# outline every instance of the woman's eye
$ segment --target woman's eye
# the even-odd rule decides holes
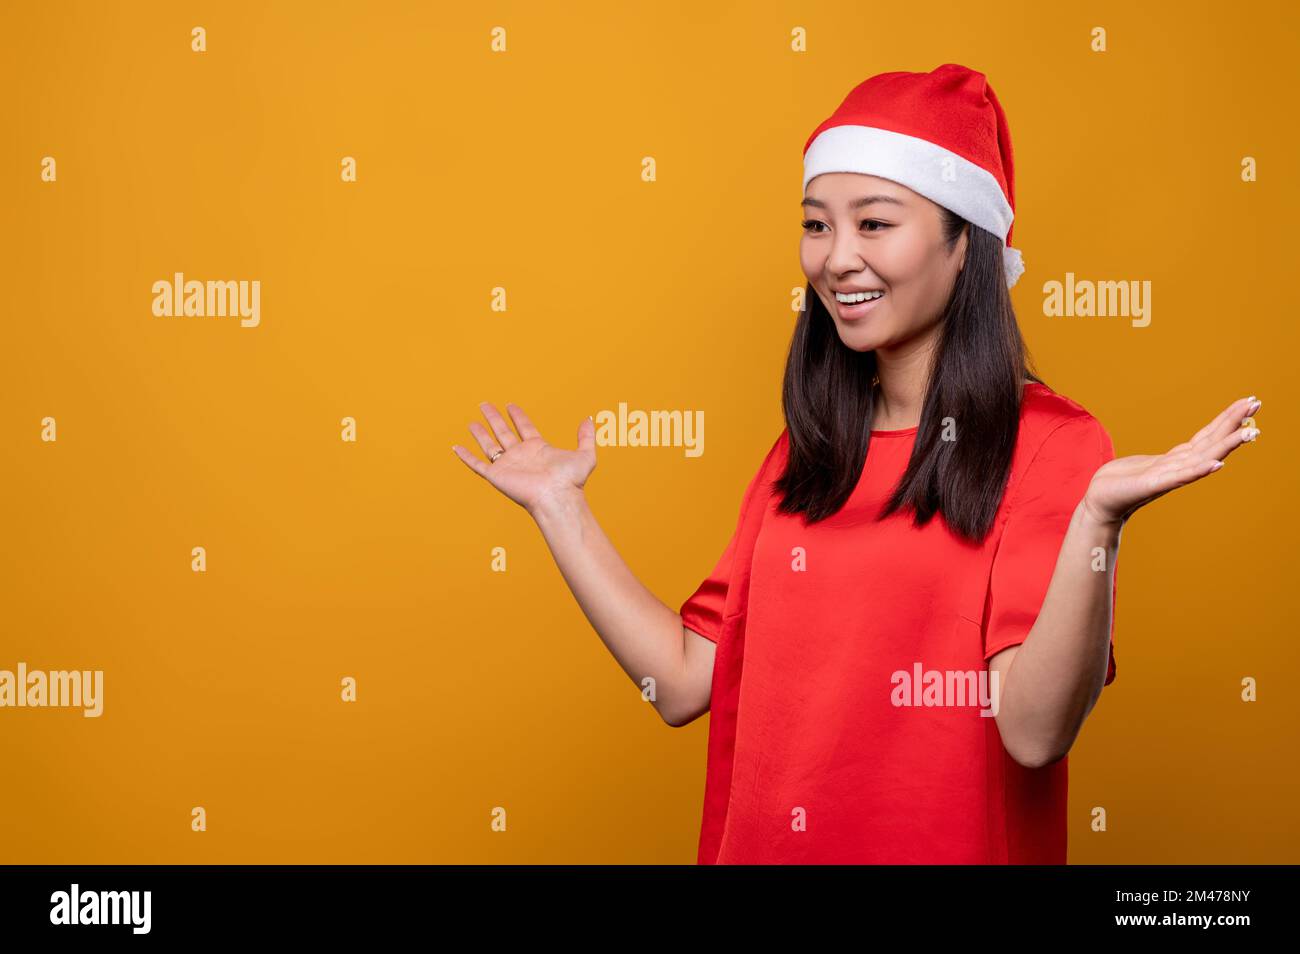
[[[878,226],[873,229],[870,228],[866,230],[873,233],[889,228],[888,224],[875,220],[863,220],[863,226]],[[803,230],[816,233],[820,230],[816,227],[825,225],[818,220],[805,220],[802,224]]]

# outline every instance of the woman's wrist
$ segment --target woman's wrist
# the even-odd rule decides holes
[[[546,525],[552,525],[579,515],[586,506],[585,494],[581,488],[571,485],[544,492],[528,509],[529,514],[544,530]]]
[[[1102,515],[1093,507],[1085,496],[1076,508],[1075,519],[1078,523],[1090,530],[1113,538],[1117,541],[1126,521]]]

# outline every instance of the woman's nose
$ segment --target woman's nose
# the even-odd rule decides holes
[[[859,249],[856,236],[849,234],[839,233],[833,237],[827,263],[829,272],[838,275],[863,269],[864,261]]]

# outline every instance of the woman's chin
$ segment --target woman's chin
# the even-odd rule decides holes
[[[885,340],[885,336],[881,335],[878,329],[867,329],[852,323],[836,321],[836,325],[839,338],[846,347],[854,351],[863,352],[876,350]]]

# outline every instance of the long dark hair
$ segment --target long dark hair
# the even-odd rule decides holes
[[[942,208],[944,237],[951,252],[965,227],[969,233],[965,259],[944,312],[916,438],[908,464],[880,518],[910,505],[918,528],[940,512],[954,533],[979,543],[992,527],[1005,487],[1018,434],[1024,378],[1044,384],[1033,371],[1017,322],[1004,275],[1002,239]],[[832,317],[810,283],[805,292],[805,305],[794,330],[784,376],[782,402],[789,438],[788,464],[773,486],[781,498],[777,510],[787,514],[804,513],[807,524],[823,520],[840,510],[858,485],[866,459],[874,407],[875,351],[856,352],[841,343]]]

